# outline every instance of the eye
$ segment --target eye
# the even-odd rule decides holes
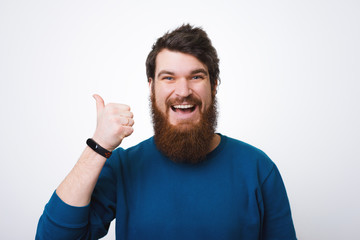
[[[199,79],[204,79],[204,77],[200,75],[195,75],[197,76],[194,76],[191,78],[196,80]]]
[[[165,80],[173,80],[175,78],[168,76],[166,76],[161,79]]]

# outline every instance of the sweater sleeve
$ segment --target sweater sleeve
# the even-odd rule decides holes
[[[55,191],[46,206],[38,224],[36,235],[35,239],[40,240],[44,239],[48,240],[63,239],[98,239],[106,235],[111,222],[115,218],[116,210],[116,182],[111,165],[110,164],[111,158],[109,158],[103,168],[96,185],[89,206],[77,207],[71,206],[62,201],[56,193]]]
[[[262,196],[264,209],[264,214],[263,227],[261,235],[263,240],[296,240],[296,236],[291,214],[289,202],[283,181],[278,170],[275,164],[268,176],[263,183],[261,187]]]
[[[88,222],[89,210],[90,206],[80,207],[74,207],[67,204],[61,200],[55,192],[54,192],[50,200],[46,206],[38,224],[37,231],[35,239],[79,239],[84,238]]]

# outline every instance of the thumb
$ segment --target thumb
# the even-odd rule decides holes
[[[104,109],[105,105],[104,101],[101,96],[100,96],[96,94],[93,95],[93,96],[96,101],[97,114],[98,114]]]

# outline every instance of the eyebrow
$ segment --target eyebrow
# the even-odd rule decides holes
[[[159,72],[157,76],[158,78],[162,75],[174,75],[174,72],[169,71],[165,70],[163,70]]]
[[[200,69],[196,69],[192,71],[191,71],[190,75],[201,73],[205,75],[206,76],[208,76],[208,72],[204,69],[202,68],[198,68]],[[159,72],[157,76],[158,78],[162,75],[175,75],[175,73],[170,71],[164,70],[163,70]]]
[[[204,74],[206,76],[208,76],[208,72],[204,69],[203,68],[199,68],[199,69],[194,70],[190,73],[193,74],[201,73]]]

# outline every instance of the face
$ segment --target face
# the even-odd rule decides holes
[[[152,94],[155,94],[155,103],[157,107],[166,117],[171,125],[182,127],[186,128],[187,125],[195,124],[199,122],[203,113],[208,109],[212,102],[212,93],[208,70],[206,66],[195,57],[191,55],[179,52],[176,52],[164,49],[157,56],[156,60],[155,79],[150,79],[150,86],[152,90]]]

